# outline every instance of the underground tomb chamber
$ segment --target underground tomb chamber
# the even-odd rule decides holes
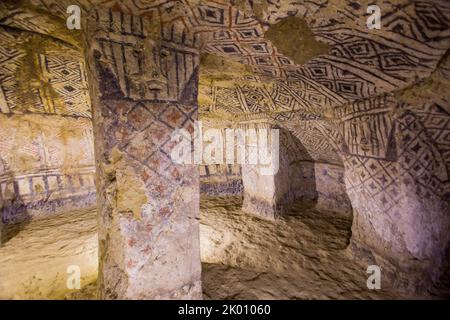
[[[71,1],[32,0],[19,3],[8,1],[0,3],[0,299],[387,299],[448,297],[449,236],[450,110],[449,5],[447,1],[411,2],[386,1],[381,5],[381,29],[368,28],[366,6],[312,1],[302,3],[235,1],[148,1],[137,6],[134,1]]]

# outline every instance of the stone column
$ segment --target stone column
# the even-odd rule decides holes
[[[186,31],[176,27],[169,33],[170,41],[161,37],[160,23],[154,16],[152,19],[129,15],[114,11],[97,11],[89,17],[86,51],[93,108],[99,215],[99,296],[105,299],[198,299],[202,298],[201,281],[201,267],[199,247],[199,177],[197,165],[177,165],[171,159],[170,154],[175,145],[170,136],[177,130],[183,128],[192,134],[194,122],[197,118],[198,52],[192,45],[187,44],[191,39]]]
[[[282,154],[279,149],[279,128],[276,135],[272,134],[271,130],[276,129],[274,125],[270,123],[258,123],[242,125],[240,129],[245,136],[246,156],[242,166],[242,178],[244,195],[242,211],[255,215],[265,219],[274,220],[282,211],[282,199],[285,191],[280,184],[280,180],[286,175],[285,164],[280,165],[280,158]],[[260,156],[260,152],[266,152],[262,149],[276,151],[271,154],[272,165],[267,165],[267,161],[262,160]],[[261,138],[267,136],[267,141],[266,146],[261,146]],[[271,143],[276,143],[275,148],[270,148]]]
[[[316,204],[318,196],[315,174],[315,163],[305,148],[297,138],[290,132],[283,127],[277,126],[270,123],[261,123],[246,126],[247,135],[252,129],[259,133],[262,129],[270,132],[270,136],[274,137],[278,140],[273,160],[274,162],[272,170],[268,170],[267,166],[259,164],[253,165],[248,163],[242,167],[242,176],[244,191],[243,211],[268,219],[275,219],[286,211],[293,202],[299,200],[312,206]],[[247,142],[247,150],[251,150],[252,144]],[[258,147],[261,138],[258,133]],[[273,135],[273,129],[277,130],[277,134]]]
[[[339,108],[336,115],[340,122],[345,170],[345,181],[348,194],[354,209],[354,216],[352,230],[352,249],[369,263],[379,265],[382,269],[386,285],[391,285],[408,290],[422,291],[439,277],[449,238],[450,219],[448,215],[449,209],[442,196],[442,182],[448,179],[441,174],[445,172],[445,164],[420,120],[407,106],[398,103],[390,97],[381,97],[375,99],[359,102]]]
[[[276,186],[276,175],[263,175],[259,172],[260,167],[256,165],[244,165],[242,168],[242,177],[244,192],[243,206],[242,210],[247,213],[255,215],[265,219],[274,220],[277,216],[281,214],[282,208],[277,205]]]

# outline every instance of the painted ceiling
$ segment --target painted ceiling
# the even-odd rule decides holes
[[[86,15],[95,7],[110,8],[123,20],[122,12],[160,20],[165,39],[170,39],[173,29],[185,30],[188,41],[202,51],[201,61],[199,99],[200,115],[205,118],[244,121],[267,119],[288,128],[299,140],[313,159],[337,163],[342,162],[336,152],[339,142],[336,130],[341,109],[367,101],[374,101],[365,112],[383,112],[383,106],[377,103],[382,96],[396,97],[415,86],[420,86],[431,77],[449,78],[449,66],[446,53],[450,46],[450,2],[443,0],[414,1],[392,0],[380,2],[382,29],[369,29],[366,24],[369,15],[366,10],[371,1],[333,0],[235,0],[123,1],[69,0],[32,0],[23,2],[9,1],[0,3],[0,105],[2,113],[52,113],[80,117],[90,117],[89,99],[82,55],[81,32],[65,28],[66,10],[69,5],[78,4]],[[418,110],[425,110],[425,103],[435,103],[448,117],[450,109],[446,96],[425,94],[423,98],[416,101]]]

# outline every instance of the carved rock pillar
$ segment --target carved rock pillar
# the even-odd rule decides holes
[[[178,128],[193,132],[193,122],[197,119],[198,52],[194,47],[186,31],[175,28],[169,33],[170,39],[164,38],[155,17],[149,18],[133,16],[114,11],[99,11],[92,14],[88,25],[86,53],[89,67],[90,87],[93,106],[99,214],[99,298],[112,299],[198,299],[202,297],[201,284],[201,267],[199,247],[199,178],[197,165],[178,165],[172,161],[170,155],[174,145],[171,136]]]
[[[270,140],[274,143],[272,139],[277,138],[273,161],[273,170],[267,170],[266,166],[248,164],[242,167],[242,175],[244,190],[244,197],[243,210],[250,213],[269,219],[274,219],[283,214],[295,201],[300,200],[311,205],[315,204],[317,200],[317,190],[315,178],[315,166],[313,160],[300,142],[293,134],[286,129],[266,123],[255,126],[255,131],[268,130]],[[275,135],[273,129],[278,130]]]
[[[262,175],[260,172],[260,167],[256,165],[244,165],[242,168],[242,176],[244,192],[243,206],[242,211],[267,219],[272,220],[276,218],[276,216],[280,214],[281,208],[277,206],[276,187],[276,175]]]
[[[245,124],[241,129],[245,133],[246,157],[244,164],[242,166],[242,176],[244,196],[242,211],[258,216],[262,218],[272,220],[282,213],[283,190],[280,190],[280,181],[284,178],[286,173],[284,164],[280,166],[280,157],[283,155],[279,148],[279,130],[269,123]],[[263,158],[263,154],[270,155],[265,161]]]

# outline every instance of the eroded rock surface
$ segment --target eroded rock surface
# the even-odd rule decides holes
[[[298,203],[289,209],[289,213],[276,221],[269,221],[250,216],[241,211],[242,197],[204,197],[201,206],[200,236],[202,263],[203,295],[205,299],[391,299],[418,297],[425,298],[440,298],[448,296],[443,284],[431,294],[409,295],[395,291],[390,285],[390,280],[382,276],[382,290],[367,290],[367,266],[347,249],[350,237],[351,217],[316,209],[308,203]],[[96,295],[97,257],[96,212],[92,210],[67,212],[48,219],[8,227],[4,247],[0,249],[1,298],[46,299],[94,299]],[[79,265],[82,277],[81,290],[69,290],[66,285],[68,265]]]

